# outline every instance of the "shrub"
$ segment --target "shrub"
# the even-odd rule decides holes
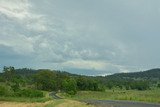
[[[12,94],[11,90],[9,90],[9,88],[4,86],[0,86],[0,96],[8,96]]]
[[[26,89],[22,89],[24,90],[20,90],[16,92],[15,91],[15,96],[22,97],[27,97],[31,98],[38,97],[44,97],[44,96],[43,92],[36,90]]]
[[[159,88],[160,88],[160,83],[156,86]]]
[[[136,81],[131,84],[131,89],[144,90],[150,89],[149,88],[149,83],[145,81]]]
[[[0,87],[0,96],[5,96],[6,95],[6,91],[5,87],[1,86]]]
[[[5,82],[5,79],[2,77],[0,77],[0,82]]]
[[[77,84],[75,80],[73,79],[66,79],[65,81],[64,79],[62,86],[63,86],[63,90],[67,93],[71,95],[75,95],[77,92]]]

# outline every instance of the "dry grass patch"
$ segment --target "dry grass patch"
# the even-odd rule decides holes
[[[9,102],[1,101],[0,103],[0,107],[95,107],[92,105],[87,105],[86,103],[78,102],[80,101],[70,100],[62,99],[60,100],[54,100],[43,103],[36,103],[38,102],[34,103],[29,103],[25,102],[27,103],[23,102]]]
[[[85,103],[80,102],[72,100],[65,100],[64,103],[62,103],[56,106],[57,107],[95,107],[92,105],[88,105]]]
[[[19,102],[0,102],[0,107],[43,107],[49,103],[51,102],[49,100],[48,102],[42,103],[27,103],[23,102],[25,103]]]

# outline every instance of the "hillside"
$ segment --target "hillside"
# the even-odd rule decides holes
[[[126,73],[119,73],[108,76],[106,77],[109,78],[125,78],[140,79],[152,79],[150,80],[155,79],[160,79],[160,70],[158,67],[157,69],[153,69],[145,71],[138,72]]]

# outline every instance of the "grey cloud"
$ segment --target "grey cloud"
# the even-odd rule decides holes
[[[158,5],[160,1],[156,0],[155,1],[149,0],[136,0],[132,1],[124,0],[99,0],[101,1],[93,0],[83,0],[79,1],[71,0],[66,1],[64,0],[48,0],[42,1],[36,0],[32,1],[26,0],[21,1],[22,6],[18,7],[14,2],[2,0],[2,8],[0,4],[0,42],[1,46],[0,51],[0,58],[6,59],[5,64],[11,64],[15,61],[20,66],[27,65],[30,67],[34,67],[39,68],[44,67],[60,69],[65,69],[75,73],[92,74],[105,74],[119,72],[128,72],[159,67],[159,59],[158,55],[160,54],[159,47],[159,34],[160,20],[159,22],[160,14],[160,6]],[[32,58],[21,64],[14,59],[9,62],[8,58],[12,54],[1,54],[9,51],[4,50],[6,49],[13,52],[13,57],[15,58],[26,59],[23,57],[32,57]],[[6,13],[3,9],[4,6],[9,6],[11,13]],[[14,9],[18,10],[22,13],[17,13]],[[85,64],[89,64],[90,68],[85,66]],[[79,63],[83,63],[80,68],[79,67]],[[93,69],[94,64],[97,68]],[[33,65],[29,63],[33,61]],[[11,3],[14,3],[13,8]],[[70,64],[75,64],[74,67]],[[68,62],[73,62],[68,64]]]

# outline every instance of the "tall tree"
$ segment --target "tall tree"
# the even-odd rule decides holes
[[[15,71],[14,67],[10,66],[8,67],[4,66],[3,70],[5,79],[7,80],[5,81],[11,81],[15,75],[16,74]]]
[[[38,89],[47,90],[47,91],[51,91],[56,89],[56,82],[55,84],[56,80],[55,82],[56,76],[54,73],[54,72],[47,70],[43,70],[39,72],[34,76],[34,82],[35,82]]]

